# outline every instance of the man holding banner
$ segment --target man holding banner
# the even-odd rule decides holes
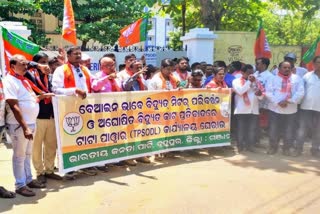
[[[83,99],[87,98],[87,93],[91,93],[91,82],[94,78],[90,73],[87,67],[81,65],[82,58],[81,57],[82,55],[80,47],[73,46],[66,50],[68,62],[61,66],[56,69],[53,75],[52,84],[54,94],[71,95],[75,95]],[[87,169],[82,172],[88,175],[93,176],[97,174],[96,170]],[[73,175],[70,176],[74,179]]]

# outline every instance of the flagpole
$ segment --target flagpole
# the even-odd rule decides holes
[[[0,26],[0,52],[1,56],[0,54],[1,60],[1,68],[0,75],[3,76],[4,76],[5,72],[5,62],[4,58],[5,60],[4,51],[4,46],[2,34],[2,26]]]

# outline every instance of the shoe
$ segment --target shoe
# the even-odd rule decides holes
[[[272,155],[276,154],[277,153],[277,149],[273,148],[269,148],[267,152],[267,154]]]
[[[167,158],[174,158],[175,157],[175,153],[171,152],[166,152],[168,153],[164,153],[163,156]]]
[[[28,188],[26,187],[28,186],[25,186],[20,188],[14,191],[16,192],[16,193],[26,197],[31,197],[36,195],[33,191]]]
[[[37,176],[37,179],[40,183],[45,184],[47,181],[46,176],[42,174],[41,174]]]
[[[139,162],[148,164],[151,163],[150,159],[146,157],[139,157],[141,158],[137,158],[136,161]]]
[[[32,180],[31,182],[26,185],[30,188],[36,188],[41,189],[39,188],[44,188],[47,186],[45,184],[41,183],[40,182],[36,180]]]
[[[100,171],[106,173],[109,171],[108,167],[106,166],[96,166],[95,168]]]
[[[45,177],[50,179],[57,180],[62,180],[62,177],[60,175],[53,173],[45,173]]]
[[[78,170],[84,174],[91,176],[93,176],[97,175],[97,170],[92,167],[88,168],[87,168],[80,170]]]
[[[6,190],[4,187],[0,186],[0,198],[8,198],[6,199],[11,198],[15,198],[16,196],[17,195],[13,192]]]
[[[136,166],[137,165],[135,161],[136,160],[130,159],[129,160],[125,160],[123,161],[126,165],[131,166]]]
[[[164,157],[163,158],[163,153],[159,153],[161,154],[156,154],[154,160],[159,161],[163,161]]]
[[[68,180],[75,180],[76,178],[77,172],[73,171],[66,173],[64,176],[65,179]]]

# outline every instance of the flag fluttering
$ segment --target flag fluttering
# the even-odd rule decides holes
[[[262,25],[262,21],[260,21],[258,30],[257,35],[256,42],[255,40],[254,50],[255,58],[259,58],[263,57],[268,58],[270,59],[272,56],[271,50],[268,42],[267,39],[265,32]]]
[[[8,31],[7,29],[2,27],[2,34],[4,50],[4,54],[6,70],[9,71],[9,61],[12,56],[16,54],[20,54],[26,57],[27,60],[32,60],[33,56],[34,55],[38,53],[40,49],[40,46],[32,42],[13,32]]]
[[[70,42],[75,45],[77,44],[76,30],[75,25],[74,14],[72,6],[71,0],[64,0],[64,12],[63,21],[62,36],[64,39]]]
[[[147,36],[147,31],[148,19],[146,18],[140,18],[135,22],[127,26],[120,30],[120,36],[118,40],[119,44],[120,47],[124,47],[143,41],[145,41]]]
[[[310,71],[314,69],[312,61],[314,57],[320,55],[320,37],[318,37],[317,40],[314,41],[311,46],[302,57],[302,61],[306,64],[307,69]]]

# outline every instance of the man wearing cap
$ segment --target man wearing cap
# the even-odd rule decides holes
[[[86,66],[91,72],[91,58],[88,54],[84,53],[82,53],[81,60],[81,65]]]
[[[289,53],[284,56],[284,61],[287,61],[292,63],[294,67],[293,66],[292,73],[293,73],[297,75],[302,78],[303,78],[303,77],[308,71],[308,70],[302,67],[295,66],[295,64],[297,61],[297,57],[295,53]],[[278,73],[278,67],[271,72],[275,75],[279,74]]]

